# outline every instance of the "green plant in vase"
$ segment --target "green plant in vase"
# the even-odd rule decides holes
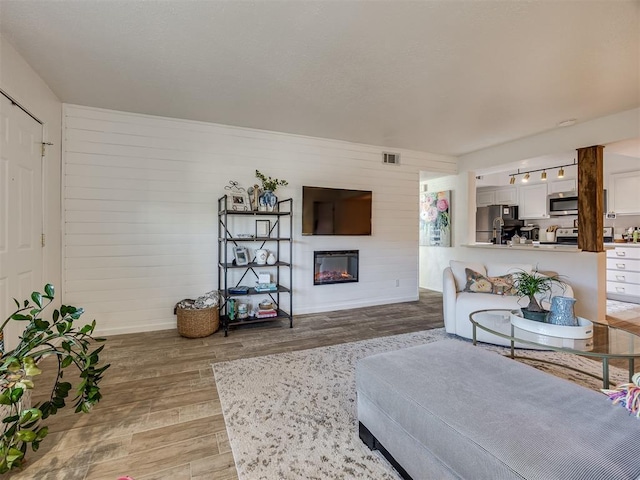
[[[285,180],[276,179],[266,176],[258,170],[255,171],[255,176],[261,180],[263,192],[260,197],[260,205],[272,210],[273,210],[277,202],[277,197],[273,194],[279,186],[285,186],[289,183]]]
[[[0,326],[0,333],[10,321],[28,322],[17,345],[12,351],[2,352],[0,371],[0,415],[2,419],[0,442],[0,474],[22,466],[29,444],[35,452],[49,430],[42,422],[66,406],[67,397],[73,389],[75,396],[74,400],[75,412],[88,412],[101,398],[99,383],[110,365],[98,366],[100,353],[105,345],[92,350],[93,342],[104,342],[103,338],[94,338],[92,334],[96,325],[95,321],[80,328],[73,326],[84,312],[82,308],[64,305],[53,311],[50,321],[43,319],[40,314],[54,301],[54,287],[48,283],[44,288],[44,293],[33,292],[31,298],[21,303],[14,299],[18,309]],[[42,360],[51,356],[55,357],[57,370],[56,377],[47,400],[32,407],[24,403],[26,391],[37,389],[33,378],[42,373]],[[62,380],[66,369],[72,365],[79,374],[79,382],[75,387],[69,382]]]
[[[514,285],[517,295],[528,298],[529,302],[527,306],[521,309],[525,318],[544,322],[549,312],[542,307],[537,297],[550,293],[555,283],[564,289],[564,284],[558,275],[544,275],[536,269],[530,272],[522,270],[512,274]]]

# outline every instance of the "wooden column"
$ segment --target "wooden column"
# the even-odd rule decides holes
[[[578,181],[578,247],[584,251],[595,252],[604,252],[603,239],[604,210],[603,199],[604,184],[603,175],[603,146],[592,146],[577,149]]]

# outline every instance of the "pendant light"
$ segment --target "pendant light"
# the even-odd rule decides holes
[[[564,171],[563,167],[561,167],[558,173],[558,178],[563,178],[564,176]]]
[[[541,179],[542,181],[546,181],[547,179],[547,175],[545,170],[544,169],[541,175]]]
[[[524,176],[522,180],[522,182],[526,183],[526,181],[527,183],[530,177],[530,174],[527,172]]]
[[[515,183],[515,175],[511,175],[510,182],[509,180],[510,185],[514,185]]]

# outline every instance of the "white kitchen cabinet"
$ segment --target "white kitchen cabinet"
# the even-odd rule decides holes
[[[607,298],[622,301],[636,303],[640,303],[640,246],[616,246],[615,248],[607,251]]]
[[[538,185],[519,186],[519,218],[524,219],[534,219],[549,218],[547,211],[547,184],[536,184]]]
[[[476,197],[476,201],[477,207],[483,207],[497,204],[495,203],[495,190],[477,189]]]
[[[577,187],[576,180],[576,178],[572,179],[554,180],[549,183],[548,190],[548,194],[576,191]]]
[[[608,210],[614,212],[619,215],[636,215],[640,214],[640,171],[617,173],[609,175]]]
[[[478,207],[494,205],[518,205],[517,187],[505,187],[503,188],[481,188],[477,190],[476,199],[476,203]]]
[[[497,205],[518,205],[517,191],[516,187],[504,187],[506,188],[497,189],[495,192],[495,201]]]

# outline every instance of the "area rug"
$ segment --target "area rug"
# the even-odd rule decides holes
[[[399,475],[381,455],[368,449],[358,438],[355,383],[355,364],[361,358],[382,352],[424,344],[446,338],[458,338],[447,335],[442,328],[438,329],[293,352],[212,364],[229,438],[240,480],[271,479],[400,479]],[[518,352],[522,355],[568,365],[597,375],[601,373],[601,364],[585,358],[554,352]],[[589,376],[546,363],[526,361],[531,365],[593,389],[601,388],[601,382]],[[626,382],[626,371],[611,366],[610,373],[612,384]],[[482,346],[500,353],[506,353],[507,349],[494,346]]]

